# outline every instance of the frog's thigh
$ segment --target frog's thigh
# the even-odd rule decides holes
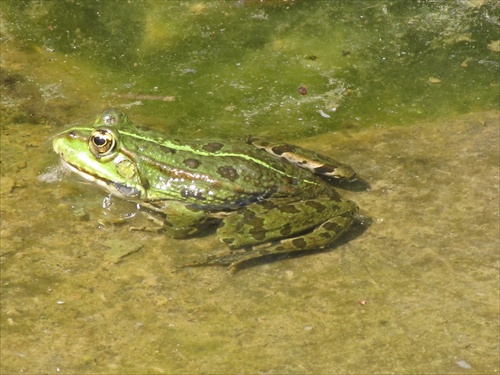
[[[255,246],[244,252],[234,252],[230,254],[214,258],[203,264],[211,264],[228,265],[232,268],[236,267],[240,264],[253,259],[272,254],[288,253],[296,251],[305,251],[325,248],[327,246],[331,244],[343,233],[350,227],[353,221],[353,214],[358,207],[352,202],[345,202],[344,210],[339,210],[338,215],[327,220],[308,233],[294,237]]]
[[[319,154],[311,150],[305,149],[297,146],[284,143],[282,144],[270,143],[260,139],[252,137],[250,137],[247,142],[258,148],[262,149],[274,156],[285,158],[291,163],[296,165],[301,168],[307,169],[316,174],[343,179],[350,179],[354,178],[355,174],[354,170],[349,166],[339,162],[324,155]]]
[[[188,206],[181,202],[172,201],[168,201],[162,204],[161,210],[166,216],[163,227],[167,235],[168,235],[174,238],[183,238],[195,234],[207,219],[208,217],[206,212],[202,210],[197,210]]]
[[[249,206],[228,216],[218,230],[218,235],[220,239],[234,249],[251,245],[252,246],[258,244],[286,238],[305,238],[305,236],[294,237],[299,234],[316,229],[307,236],[312,237],[318,236],[319,238],[307,248],[326,246],[336,238],[331,238],[333,233],[345,231],[350,225],[352,221],[352,215],[356,210],[356,205],[348,201],[337,201],[327,197],[293,202],[281,202],[277,200],[271,200],[257,203]],[[292,248],[284,251],[296,250]]]

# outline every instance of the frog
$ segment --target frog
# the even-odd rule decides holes
[[[332,185],[330,181],[354,181],[358,177],[350,166],[302,147],[280,142],[271,142],[252,136],[234,140],[214,139],[184,139],[173,137],[135,125],[123,111],[109,107],[99,114],[92,125],[73,126],[55,135],[52,141],[54,151],[58,154],[64,167],[101,187],[109,194],[136,203],[138,207],[160,217],[159,224],[161,231],[170,237],[178,239],[200,236],[207,227],[214,226],[217,238],[230,248],[222,254],[212,254],[207,258],[186,263],[183,267],[219,265],[235,269],[250,261],[281,254],[285,256],[328,248],[353,225],[359,208],[353,201],[343,199]]]

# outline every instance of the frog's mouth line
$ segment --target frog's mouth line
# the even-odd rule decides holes
[[[61,164],[62,164],[64,168],[68,169],[68,170],[77,174],[83,178],[89,181],[94,182],[103,187],[107,187],[111,181],[107,180],[101,179],[95,176],[83,171],[77,167],[62,159],[61,160]]]
[[[105,179],[103,179],[87,173],[83,171],[77,167],[62,159],[61,158],[61,163],[64,167],[80,176],[86,180],[95,183],[106,191],[116,196],[129,199],[136,198],[140,198],[141,192],[134,188],[130,187]]]

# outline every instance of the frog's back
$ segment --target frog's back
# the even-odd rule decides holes
[[[323,188],[323,182],[311,173],[265,151],[243,142],[230,142],[217,140],[201,141],[158,140],[154,143],[141,144],[136,140],[133,145],[139,148],[138,167],[148,179],[148,194],[151,199],[176,199],[197,204],[220,206],[239,206],[270,197],[292,197],[300,194],[306,196],[315,194]]]

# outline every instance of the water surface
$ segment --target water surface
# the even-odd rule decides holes
[[[62,2],[2,1],[1,204],[1,373],[316,373],[495,373],[499,371],[499,281],[498,277],[499,217],[498,4],[488,1],[464,1],[455,3],[352,1]],[[105,192],[57,172],[57,156],[51,150],[51,136],[70,124],[88,122],[109,105],[123,109],[136,122],[172,135],[194,138],[212,136],[229,139],[250,134],[297,143],[348,163],[372,186],[368,191],[341,191],[342,195],[357,202],[371,222],[338,246],[324,252],[267,263],[232,274],[219,267],[181,269],[177,266],[227,249],[212,236],[177,241],[157,234],[128,231],[129,223],[111,226],[108,219],[135,211],[134,206],[116,199],[107,202]]]

